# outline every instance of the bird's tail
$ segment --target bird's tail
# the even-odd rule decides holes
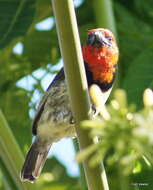
[[[32,183],[34,182],[36,178],[38,178],[44,165],[49,151],[51,146],[51,144],[49,145],[45,143],[44,144],[40,143],[39,139],[35,139],[37,140],[32,144],[30,149],[28,153],[27,154],[24,164],[21,171],[21,176],[20,176],[22,181],[28,181]]]

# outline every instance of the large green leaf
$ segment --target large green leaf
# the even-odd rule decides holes
[[[131,64],[131,65],[127,73],[127,76],[129,77],[126,77],[123,83],[123,87],[127,90],[128,98],[131,104],[132,103],[136,103],[139,107],[142,106],[142,95],[143,91],[151,85],[153,81],[153,53],[151,49],[147,49],[138,56],[135,59]]]
[[[118,71],[123,73],[123,79],[127,73],[127,69],[132,65],[133,65],[132,61],[147,48],[153,50],[153,46],[150,45],[153,44],[153,40],[152,29],[153,25],[149,25],[141,20],[127,9],[127,7],[120,5],[122,4],[116,3],[115,6],[115,10],[117,23],[118,31],[120,55],[121,70]]]
[[[2,162],[0,162],[0,164],[3,170],[7,169],[6,174],[8,171],[8,175],[10,175],[13,180],[14,184],[19,188],[17,189],[25,190],[29,190],[31,189],[31,185],[29,184],[23,184],[20,179],[20,174],[21,166],[23,162],[23,156],[16,140],[14,137],[12,132],[3,114],[0,109],[0,129],[1,133],[0,140],[0,157]],[[7,183],[8,186],[12,184],[11,183]],[[8,176],[6,181],[10,179],[9,178]],[[13,186],[12,187],[13,189]],[[33,188],[34,190],[34,187]]]
[[[0,48],[1,48],[5,47],[8,43],[17,37],[22,36],[26,33],[31,23],[32,23],[35,11],[35,0],[0,0],[0,43]]]
[[[14,190],[16,190],[17,187],[12,178],[7,168],[6,167],[6,166],[2,160],[1,158],[0,160],[0,167],[3,174],[2,178],[3,186],[4,186],[3,189]]]
[[[8,90],[6,91],[1,92],[0,104],[1,108],[6,116],[7,119],[11,127],[13,133],[19,143],[19,144],[23,151],[24,149],[23,148],[25,144],[30,144],[31,140],[31,125],[29,117],[29,108],[28,104],[30,99],[29,98],[26,91],[22,89],[16,87],[10,86]]]
[[[152,25],[153,14],[152,9],[153,5],[153,1],[151,0],[147,0],[147,2],[143,0],[134,0],[130,1],[130,3],[126,0],[118,0],[124,7],[128,8],[129,11],[140,20],[146,21],[144,22],[149,23]]]
[[[52,16],[52,9],[51,5],[50,0],[37,0],[36,3],[36,13],[34,25],[36,22],[39,22],[46,18],[50,16]]]
[[[152,29],[153,25],[149,24],[138,18],[139,17],[130,10],[134,9],[129,6],[122,5],[116,2],[115,6],[117,22],[118,29],[119,33],[120,57],[120,67],[119,71],[120,77],[120,86],[127,90],[128,98],[129,102],[136,104],[139,109],[142,105],[142,94],[145,88],[149,87],[152,80],[152,63],[153,55],[152,57],[153,47],[153,40]]]

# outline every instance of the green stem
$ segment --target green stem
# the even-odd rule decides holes
[[[4,164],[17,187],[21,190],[28,190],[35,189],[33,188],[35,187],[30,185],[32,184],[22,183],[19,176],[20,174],[20,170],[24,160],[24,158],[18,145],[12,133],[4,116],[0,110],[0,133],[1,131],[0,140],[0,156]]]
[[[83,120],[90,119],[89,113],[90,111],[90,105],[88,91],[87,83],[85,73],[84,65],[81,50],[80,42],[77,25],[73,2],[73,0],[52,0],[53,9],[56,21],[56,23],[61,52],[64,62],[66,78],[68,86],[68,90],[70,95],[71,104],[76,123],[76,130],[78,138],[80,149],[83,150],[94,142],[89,137],[89,131],[85,130],[80,127],[80,122]],[[88,160],[85,160],[83,163],[84,168],[87,182],[89,190],[103,190],[103,186],[101,178],[101,167],[93,168],[89,167]]]
[[[82,163],[77,164],[79,165],[80,177],[79,181],[80,187],[80,189],[85,190],[87,190],[87,184],[86,183],[84,171]],[[76,152],[80,151],[79,150],[79,147],[77,139],[73,139],[73,144]]]
[[[113,12],[112,1],[110,0],[95,0],[97,1],[93,1],[93,5],[96,19],[96,22],[98,27],[107,28],[111,30],[115,35],[117,34],[116,29],[114,16]]]
[[[122,170],[121,166],[118,166],[118,179],[120,179],[119,184],[119,186],[120,190],[124,189],[125,190],[130,190],[131,189],[129,181],[129,177],[124,175]]]

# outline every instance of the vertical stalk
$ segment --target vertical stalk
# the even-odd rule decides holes
[[[89,138],[88,131],[81,128],[80,125],[80,121],[90,119],[89,113],[90,111],[90,105],[88,91],[87,83],[85,73],[84,65],[82,56],[79,36],[77,26],[76,18],[74,9],[73,0],[52,0],[52,4],[55,17],[60,47],[61,52],[64,62],[66,78],[68,86],[73,114],[75,118],[76,124],[76,130],[78,138],[80,149],[83,150],[94,142]],[[89,190],[103,190],[103,186],[101,178],[101,167],[93,168],[89,167],[88,160],[86,159],[83,164],[85,172],[87,182]]]
[[[79,167],[80,174],[79,183],[81,190],[87,190],[87,186],[85,176],[84,169],[82,163],[78,163]],[[79,150],[79,145],[77,139],[73,139],[73,143],[75,150],[75,152],[78,152]]]
[[[115,35],[117,34],[116,29],[114,15],[113,13],[112,0],[95,0],[97,1],[93,1],[93,5],[96,19],[97,26],[100,27],[107,28],[111,30]]]

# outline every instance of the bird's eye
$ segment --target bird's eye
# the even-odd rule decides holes
[[[110,41],[112,41],[113,38],[110,36],[106,36],[106,38]]]

